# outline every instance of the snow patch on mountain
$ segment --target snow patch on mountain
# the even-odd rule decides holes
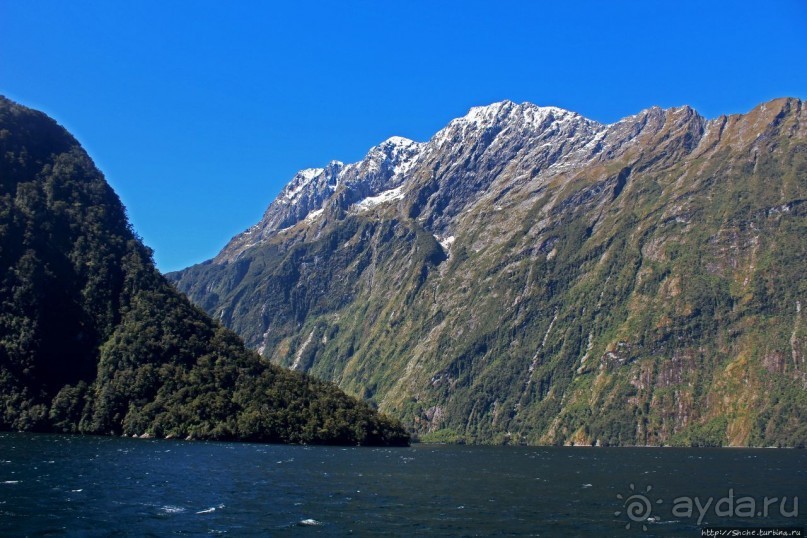
[[[449,236],[442,239],[438,236],[435,236],[438,242],[444,250],[448,251],[454,242],[455,241],[455,237],[453,236]]]
[[[366,211],[381,204],[387,203],[399,199],[403,198],[404,195],[402,186],[401,186],[385,191],[375,196],[368,197],[355,204],[356,209],[361,212]]]
[[[303,220],[303,222],[307,223],[311,223],[317,220],[323,213],[325,208],[321,208],[310,212]]]

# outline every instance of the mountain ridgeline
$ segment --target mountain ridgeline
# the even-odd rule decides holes
[[[423,144],[395,137],[370,150],[363,162],[302,170],[269,206],[262,221],[233,239],[215,259],[170,275],[177,287],[273,362],[332,381],[351,394],[370,399],[425,440],[531,444],[804,446],[807,441],[807,372],[803,307],[807,307],[807,115],[800,100],[783,98],[760,105],[748,113],[707,120],[690,108],[650,109],[607,126],[562,109],[504,102],[473,109]]]
[[[266,363],[233,333],[190,304],[154,267],[150,252],[132,231],[121,202],[75,139],[47,116],[0,97],[0,351],[0,429],[212,439],[233,439],[274,442],[403,445],[409,441],[399,422],[383,416],[330,384]]]

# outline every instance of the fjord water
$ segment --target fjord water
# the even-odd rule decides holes
[[[752,497],[761,509],[765,498],[787,498],[782,516],[779,501],[769,506],[767,516],[717,517],[713,504],[702,519],[702,525],[804,526],[807,518],[807,453],[798,450],[486,447],[427,445],[390,449],[214,443],[6,433],[0,435],[0,533],[4,536],[128,536],[217,535],[241,536],[381,534],[398,535],[669,536],[700,536],[697,508],[691,518],[672,515],[673,500],[682,497],[711,499]],[[640,494],[652,504],[652,518],[633,522],[627,514],[629,496]],[[805,505],[794,506],[794,496]]]

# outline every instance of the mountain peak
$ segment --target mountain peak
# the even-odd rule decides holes
[[[489,105],[472,107],[466,115],[453,121],[464,124],[487,125],[495,123],[508,115],[512,110],[518,106],[514,102],[507,100],[493,103]]]
[[[540,124],[547,118],[582,117],[578,114],[555,106],[541,106],[528,102],[518,104],[508,99],[485,106],[472,107],[466,115],[454,121],[464,123],[472,123],[478,125],[489,125],[507,119],[522,119],[530,123]]]
[[[363,161],[354,164],[360,165],[364,162],[369,161],[377,161],[379,156],[383,159],[388,159],[391,161],[405,160],[411,157],[414,152],[415,154],[423,144],[407,138],[398,136],[392,136],[369,150]]]
[[[370,149],[364,160],[355,165],[361,168],[365,165],[378,170],[387,167],[391,167],[393,175],[399,174],[408,169],[409,165],[414,161],[424,143],[417,142],[407,138],[398,136],[393,136]]]
[[[407,147],[419,143],[406,137],[396,136],[392,136],[387,139],[378,145],[377,147],[382,147],[391,146],[398,147],[403,146]]]

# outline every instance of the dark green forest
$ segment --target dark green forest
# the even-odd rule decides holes
[[[132,229],[120,200],[76,140],[49,117],[0,97],[0,356],[0,430],[10,430],[298,443],[404,445],[410,439],[400,424],[328,383],[271,365],[246,348],[238,337],[192,304],[155,269],[151,253]]]

